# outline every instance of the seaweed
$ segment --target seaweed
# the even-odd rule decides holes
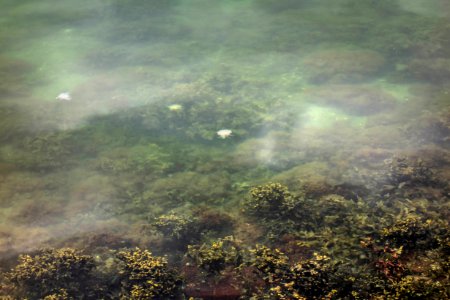
[[[85,255],[75,249],[67,248],[59,249],[44,249],[39,251],[33,255],[20,255],[18,264],[12,271],[7,274],[7,279],[13,286],[13,294],[21,298],[26,298],[39,299],[49,297],[48,299],[57,299],[65,296],[69,299],[78,297],[82,295],[86,297],[93,292],[92,288],[93,270],[96,265],[93,257],[89,255]]]
[[[122,288],[120,295],[121,298],[132,299],[150,299],[161,298],[172,299],[176,297],[179,291],[181,281],[174,270],[168,267],[167,259],[163,257],[153,256],[151,252],[147,250],[142,250],[138,248],[132,250],[124,250],[117,253],[117,257],[123,264],[120,271]]]

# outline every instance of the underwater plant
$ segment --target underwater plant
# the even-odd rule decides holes
[[[177,239],[184,237],[188,233],[192,233],[191,229],[192,223],[196,221],[191,218],[185,217],[187,216],[182,216],[171,213],[171,214],[162,215],[156,218],[152,225],[159,231],[166,236]]]
[[[335,269],[329,257],[314,253],[311,258],[301,260],[292,264],[284,253],[277,249],[271,249],[265,246],[257,245],[256,248],[250,250],[251,257],[249,261],[249,265],[256,268],[266,283],[265,289],[256,292],[259,296],[266,295],[270,295],[270,299],[327,299],[338,292],[332,279]]]
[[[205,236],[211,237],[230,232],[233,226],[232,220],[230,216],[213,208],[204,206],[199,206],[190,213],[176,213],[172,212],[158,216],[151,225],[163,235],[165,240],[172,242],[184,248],[188,243],[192,244],[200,241]],[[170,247],[174,245],[169,245]]]
[[[191,259],[201,268],[209,273],[214,274],[219,273],[227,267],[229,266],[236,267],[240,265],[243,259],[240,247],[232,235],[221,239],[218,239],[209,244],[195,245],[188,245],[187,257]]]
[[[338,291],[333,289],[331,285],[330,276],[334,270],[329,257],[315,253],[311,259],[305,261],[301,261],[293,265],[290,269],[290,271],[287,276],[283,281],[283,285],[276,286],[270,289],[271,292],[276,295],[288,295],[294,297],[303,297],[307,299],[318,299],[330,297]]]
[[[93,270],[96,265],[93,257],[88,255],[84,255],[79,251],[69,248],[62,248],[60,249],[44,249],[39,251],[33,255],[20,255],[18,264],[6,275],[7,279],[13,286],[13,294],[22,299],[30,298],[33,299],[64,299],[77,298],[81,296],[88,296],[92,291],[90,282],[93,277]]]
[[[153,256],[151,252],[147,250],[142,250],[137,248],[133,250],[125,250],[117,253],[117,258],[124,263],[120,269],[120,273],[122,288],[120,295],[121,299],[137,299],[141,300],[148,299],[170,299],[175,298],[179,291],[181,280],[173,269],[169,268],[167,259],[163,257]]]
[[[442,230],[437,223],[430,220],[426,220],[424,221],[417,217],[413,216],[409,216],[404,219],[401,219],[392,225],[382,229],[380,233],[380,242],[395,247],[401,247],[407,251],[430,249],[438,247],[440,235],[442,235]]]
[[[298,205],[297,200],[289,191],[287,187],[279,183],[268,183],[263,185],[257,186],[250,190],[250,197],[245,200],[244,204],[244,212],[248,215],[270,219],[277,219],[287,215]]]
[[[400,279],[402,280],[392,282],[391,286],[384,292],[386,299],[390,300],[411,299],[448,299],[449,293],[448,289],[439,282],[433,281],[432,279],[415,276],[406,276]]]
[[[283,273],[287,272],[289,268],[289,258],[282,252],[278,248],[272,249],[263,245],[257,244],[255,247],[249,250],[249,258],[247,263],[258,270],[264,280],[270,282],[274,282],[278,276]]]

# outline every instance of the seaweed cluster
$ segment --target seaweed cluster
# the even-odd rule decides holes
[[[298,200],[289,192],[287,187],[279,183],[269,183],[267,184],[255,187],[250,190],[251,197],[247,199],[244,205],[244,209],[247,214],[268,219],[278,219],[290,214],[294,208],[298,205]]]
[[[196,265],[210,273],[219,273],[224,270],[228,266],[238,267],[242,260],[242,256],[240,248],[232,235],[215,241],[210,244],[204,244],[197,246],[189,245],[187,252],[188,257],[195,261]]]
[[[212,237],[215,236],[221,236],[231,231],[233,227],[233,221],[230,216],[219,211],[217,211],[207,207],[200,207],[189,213],[176,213],[172,212],[168,214],[157,216],[151,226],[163,236],[163,241],[167,242],[167,247],[170,248],[174,246],[178,247],[185,248],[190,244],[198,243],[200,241],[206,236]]]
[[[8,283],[12,291],[12,294],[20,298],[43,299],[74,299],[81,295],[87,297],[96,291],[92,289],[91,282],[93,278],[93,271],[95,267],[95,261],[92,256],[83,254],[79,251],[69,248],[62,248],[60,249],[45,249],[32,256],[28,255],[19,255],[19,262],[12,271],[6,275]]]
[[[163,257],[154,257],[150,251],[138,249],[121,251],[117,255],[118,259],[123,262],[123,266],[120,272],[122,278],[121,282],[122,288],[120,295],[120,299],[146,299],[165,298],[169,299],[175,297],[179,288],[180,280],[174,271],[169,269],[167,260]]]
[[[134,249],[127,249],[108,255],[97,256],[83,255],[80,251],[70,248],[64,248],[56,249],[52,248],[41,250],[33,255],[20,255],[18,264],[6,274],[0,290],[4,296],[11,296],[15,299],[45,299],[49,300],[88,299],[150,299],[161,298],[170,299],[178,295],[181,282],[175,271],[169,268],[166,258],[152,255],[148,250]]]
[[[440,299],[448,297],[449,242],[448,231],[443,225],[434,225],[427,221],[408,219],[382,229],[376,237],[361,237],[361,246],[357,260],[362,268],[316,252],[313,246],[307,246],[301,241],[286,243],[282,241],[275,243],[287,250],[260,244],[246,248],[243,242],[231,236],[211,240],[207,243],[189,245],[182,261],[170,263],[165,257],[155,256],[148,250],[137,249],[124,249],[113,253],[91,256],[69,248],[42,250],[34,255],[20,255],[18,264],[6,275],[0,291],[4,295],[48,299],[72,299],[79,296],[85,299],[153,299],[157,298],[178,299],[183,296],[200,298],[229,297],[236,299],[340,299],[350,297],[357,299],[380,297],[387,299],[404,299],[426,297]],[[171,264],[181,268],[179,276]],[[421,259],[426,260],[425,264],[417,265]]]

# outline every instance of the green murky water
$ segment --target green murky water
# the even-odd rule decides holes
[[[174,0],[2,1],[0,7],[0,246],[1,295],[17,299],[171,299],[419,299],[441,299],[448,298],[450,138],[450,2],[446,0],[413,1],[327,0]],[[68,248],[83,252],[89,258],[83,258]],[[75,267],[64,270],[60,260]],[[90,268],[80,262],[92,258]],[[57,263],[57,273],[38,270],[50,270]]]

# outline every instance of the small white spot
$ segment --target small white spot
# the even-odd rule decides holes
[[[69,92],[63,92],[59,94],[56,98],[56,100],[67,101],[73,100],[72,99],[72,98]]]
[[[177,112],[182,110],[183,108],[183,106],[179,104],[171,104],[173,105],[169,105],[168,108],[170,111]]]
[[[232,130],[226,129],[222,129],[218,131],[217,130],[217,134],[220,138],[224,139],[230,137],[232,133]]]

